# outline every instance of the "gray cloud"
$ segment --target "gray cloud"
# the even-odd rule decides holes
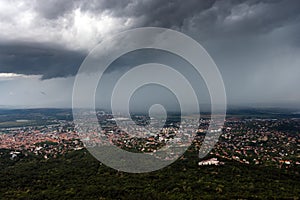
[[[41,16],[51,21],[70,14],[73,10],[78,9],[96,15],[106,13],[111,16],[119,18],[131,18],[135,20],[131,27],[152,26],[156,26],[177,29],[201,41],[223,39],[226,37],[243,37],[263,34],[279,28],[299,22],[300,11],[300,4],[297,0],[283,1],[278,0],[274,1],[267,0],[263,1],[254,0],[250,1],[233,0],[229,1],[193,0],[183,2],[178,0],[163,2],[158,0],[148,1],[118,1],[114,0],[88,1],[77,0],[73,1],[69,1],[49,0],[50,1],[35,1],[31,7]],[[46,47],[50,44],[31,43],[29,37],[29,42],[24,42],[18,43],[18,41],[8,42],[0,44],[0,71],[28,74],[41,74],[45,78],[74,75],[83,58],[85,53],[58,45],[54,47]],[[295,40],[296,35],[300,33],[299,25],[288,32],[286,40]],[[52,41],[53,46],[57,41]]]
[[[80,1],[75,0],[71,1],[54,0],[42,1],[37,0],[35,3],[34,8],[41,16],[51,20],[51,19],[55,19],[64,15],[72,11],[76,6],[75,4]]]
[[[69,12],[74,9],[80,9],[98,15],[105,12],[114,17],[123,18],[132,18],[136,19],[134,27],[149,26],[156,26],[168,28],[177,28],[184,32],[188,32],[195,29],[200,35],[204,33],[221,35],[227,33],[244,34],[263,33],[298,21],[300,15],[299,11],[300,7],[300,3],[296,0],[290,0],[288,2],[284,0],[233,0],[226,1],[206,0],[201,1],[195,0],[191,0],[183,2],[179,0],[175,0],[164,2],[157,0],[148,1],[128,0],[121,1],[115,0],[102,0],[82,1],[78,0],[72,1],[63,1],[53,0],[46,3],[38,1],[41,9],[39,9],[42,16],[47,16],[51,18],[61,16]]]
[[[300,32],[300,26],[293,26],[291,25],[299,23],[300,9],[300,4],[298,0],[283,1],[278,0],[274,1],[267,0],[261,1],[254,0],[246,1],[235,0],[225,1],[219,1],[203,0],[205,1],[192,0],[183,2],[179,0],[169,1],[162,2],[158,0],[146,1],[119,1],[115,0],[85,1],[81,0],[69,1],[50,0],[48,1],[32,1],[29,7],[41,17],[49,21],[48,25],[36,24],[33,21],[33,26],[45,26],[43,32],[48,30],[51,32],[45,32],[45,36],[53,34],[50,26],[56,19],[57,24],[63,19],[72,21],[69,15],[74,15],[74,10],[79,9],[83,12],[89,13],[91,17],[105,14],[112,17],[124,19],[133,19],[131,27],[156,26],[177,29],[193,37],[206,45],[208,49],[213,45],[206,41],[213,40],[233,40],[237,37],[251,37],[266,34],[275,30],[286,26],[290,26],[285,38],[285,42],[289,42],[295,45],[299,42],[298,36]],[[74,75],[78,68],[86,52],[68,46],[58,45],[54,37],[47,42],[36,42],[34,37],[25,40],[20,42],[12,40],[12,43],[6,42],[0,44],[0,71],[28,74],[41,74],[45,78]],[[91,26],[88,24],[82,24],[82,26]],[[65,40],[71,39],[66,36]],[[8,15],[5,19],[9,19]]]
[[[230,0],[226,1],[218,0],[190,0],[186,1],[176,0],[165,1],[157,0],[92,0],[88,1],[82,0],[67,1],[61,0],[51,0],[45,1],[33,0],[22,0],[23,4],[17,5],[11,1],[0,1],[0,73],[13,73],[31,75],[42,75],[42,79],[50,79],[75,75],[82,61],[90,49],[108,35],[124,30],[137,27],[154,26],[169,28],[181,31],[199,41],[207,50],[220,68],[225,84],[230,102],[239,103],[243,101],[251,102],[270,101],[300,101],[300,95],[296,92],[296,85],[300,84],[296,74],[299,74],[300,32],[300,2],[296,0]],[[142,63],[150,59],[138,55],[125,60],[120,60],[112,70],[117,73],[127,69],[132,63]]]
[[[77,51],[67,50],[63,48],[58,46],[54,46],[50,44],[29,43],[19,42],[21,43],[14,42],[12,43],[0,43],[0,73],[13,73],[29,75],[42,75],[42,79],[47,79],[57,77],[63,77],[73,75],[75,75],[81,63],[86,55],[81,51]]]

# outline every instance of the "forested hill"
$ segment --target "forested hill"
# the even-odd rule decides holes
[[[75,151],[62,155],[55,159],[50,159],[46,160],[40,157],[34,156],[30,156],[14,161],[9,158],[9,151],[1,150],[0,167],[0,198],[3,199],[197,199],[208,198],[212,199],[247,198],[298,198],[300,195],[300,176],[297,170],[288,172],[283,169],[268,167],[242,164],[234,161],[224,161],[226,164],[219,166],[197,166],[198,160],[196,152],[187,152],[183,159],[178,160],[170,166],[155,172],[140,174],[130,174],[116,171],[105,166],[95,159],[85,150]]]

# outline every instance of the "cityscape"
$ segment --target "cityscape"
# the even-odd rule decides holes
[[[278,119],[258,118],[240,118],[238,116],[227,118],[218,141],[209,155],[218,158],[222,158],[226,160],[232,160],[247,165],[268,165],[275,166],[279,168],[300,168],[300,136],[298,133],[300,126],[300,118],[282,118]],[[80,150],[84,148],[84,144],[88,146],[106,143],[101,140],[98,134],[93,133],[79,136],[74,127],[74,123],[66,120],[55,120],[53,124],[38,126],[31,126],[4,128],[0,128],[0,148],[10,150],[11,159],[26,156],[30,153],[43,156],[46,159],[71,151]],[[207,128],[210,122],[210,119],[200,119],[200,124],[199,129],[186,135],[179,134],[178,130],[179,124],[172,123],[172,127],[164,127],[160,132],[152,134],[142,134],[137,130],[141,134],[132,136],[125,131],[120,130],[116,125],[111,114],[101,114],[101,125],[103,135],[106,135],[111,144],[126,150],[143,153],[148,152],[155,152],[169,143],[186,146],[191,142],[196,151],[198,152],[207,133]],[[139,116],[140,123],[147,118]],[[89,140],[85,140],[88,135]]]

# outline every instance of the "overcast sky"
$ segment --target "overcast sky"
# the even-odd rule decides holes
[[[185,33],[203,45],[218,66],[223,78],[227,92],[228,104],[238,105],[242,104],[269,105],[300,105],[300,0],[251,0],[247,1],[237,0],[220,1],[206,0],[175,0],[171,1],[151,0],[72,0],[0,0],[0,106],[9,107],[71,107],[73,81],[76,73],[83,60],[90,50],[107,36],[133,28],[151,26],[169,28]],[[117,73],[122,67],[122,63],[115,68],[113,73]],[[131,65],[127,62],[123,64]]]

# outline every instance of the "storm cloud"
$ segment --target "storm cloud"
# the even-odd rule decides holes
[[[42,75],[42,79],[47,79],[55,77],[60,77],[71,76],[75,75],[81,63],[86,55],[86,52],[79,51],[67,50],[61,47],[57,46],[51,46],[51,44],[28,43],[20,42],[15,42],[13,43],[0,43],[0,59],[1,64],[0,73],[12,73],[30,75]]]
[[[299,84],[300,64],[299,54],[300,50],[300,2],[296,0],[230,0],[226,1],[216,0],[190,0],[186,1],[174,0],[167,1],[153,0],[93,0],[89,1],[81,0],[68,1],[60,0],[49,0],[45,1],[33,0],[2,0],[0,4],[0,73],[9,73],[29,75],[39,75],[42,80],[74,76],[85,57],[92,48],[108,36],[128,29],[151,26],[169,28],[183,32],[202,44],[214,60],[222,73],[230,103],[253,102],[300,102],[300,95],[296,89]],[[130,60],[113,69],[117,71],[131,64]]]

